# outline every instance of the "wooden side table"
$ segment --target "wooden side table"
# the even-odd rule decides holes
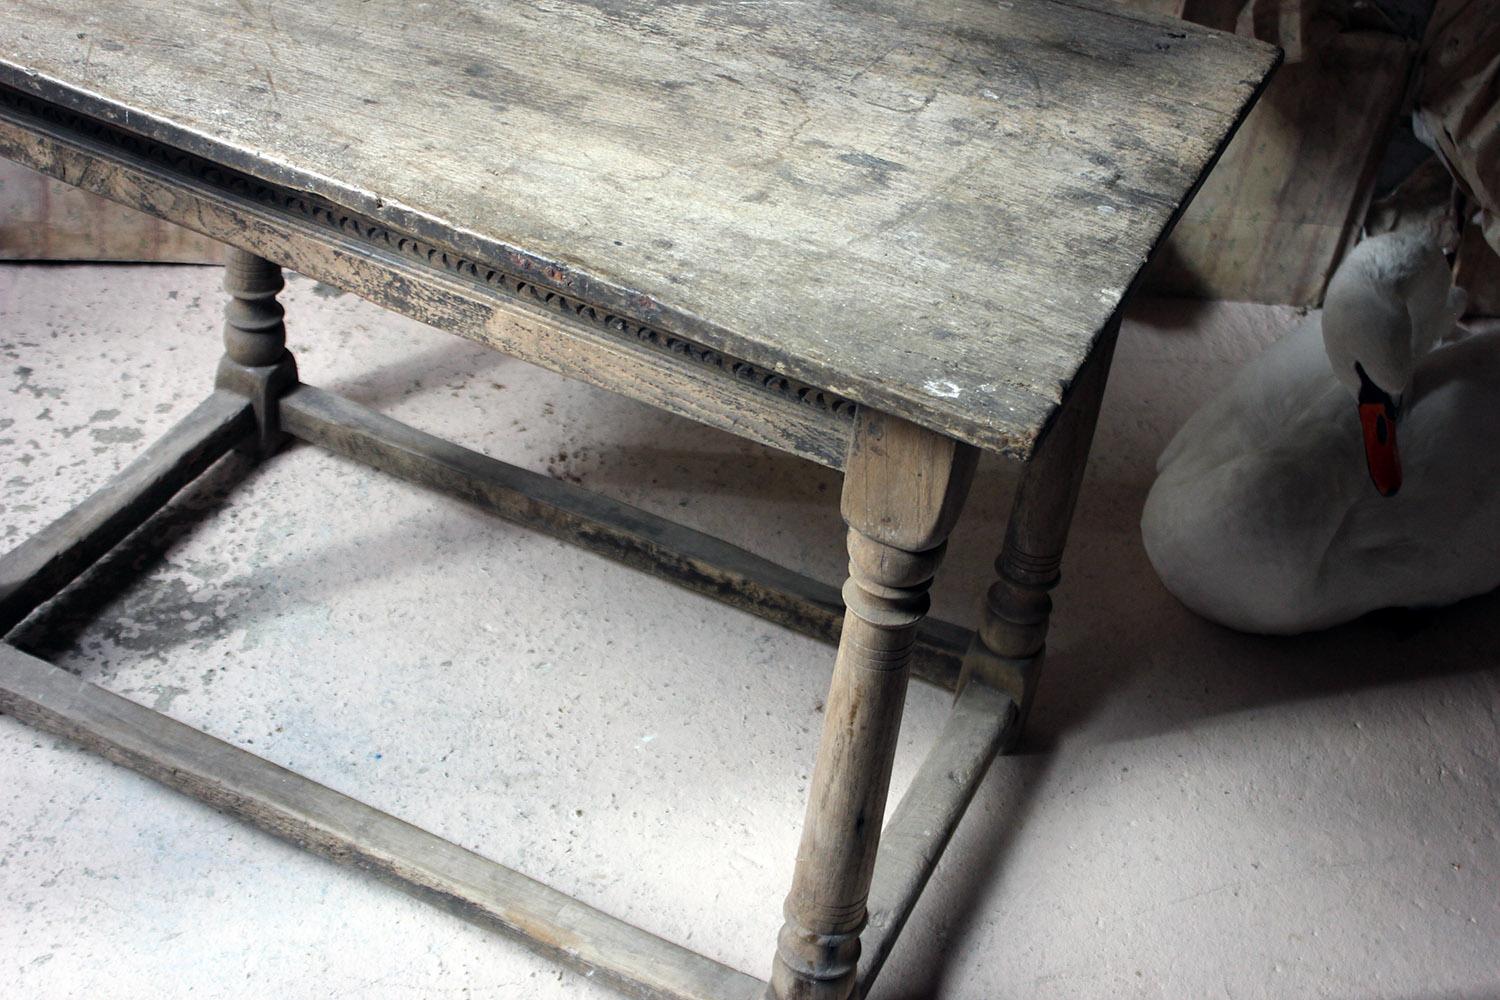
[[[1278,54],[1255,42],[1089,3],[883,0],[638,5],[630,0],[276,4],[265,0],[14,0],[0,26],[0,155],[229,244],[225,353],[208,399],[103,489],[0,560],[0,630],[21,622],[232,447],[269,457],[291,435],[444,492],[839,645],[796,871],[768,984],[614,919],[522,875],[0,644],[0,708],[319,853],[375,872],[639,997],[840,999],[867,993],[993,756],[1018,735],[1043,662],[1049,607],[1122,311],[1135,280],[1264,84]],[[671,522],[442,441],[300,381],[283,334],[281,266],[527,360],[841,470],[851,572],[841,591]],[[926,618],[928,592],[982,448],[1026,463],[977,634]],[[949,722],[886,829],[879,830],[909,671],[958,691]]]

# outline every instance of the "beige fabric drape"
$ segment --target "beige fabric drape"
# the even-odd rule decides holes
[[[1416,106],[1416,118],[1445,161],[1452,176],[1482,215],[1479,224],[1489,245],[1500,254],[1500,0],[1439,0],[1430,23],[1420,69]]]

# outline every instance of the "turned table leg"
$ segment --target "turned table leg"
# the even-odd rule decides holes
[[[268,455],[286,439],[280,430],[277,399],[298,380],[295,362],[285,345],[284,309],[276,297],[285,286],[280,266],[242,249],[230,247],[227,256],[223,286],[231,298],[225,308],[224,344],[226,352],[219,365],[216,385],[249,398],[255,408],[259,429],[254,448],[261,456]]]
[[[870,885],[917,628],[929,607],[928,589],[968,489],[978,452],[900,419],[861,410],[850,446],[840,507],[849,529],[850,576],[844,588],[846,612],[791,890],[786,900],[769,994],[779,1000],[845,1000],[853,986]]]
[[[1003,547],[995,565],[999,578],[986,594],[979,625],[966,655],[958,689],[975,677],[1010,694],[1020,708],[1020,720],[1011,730],[1011,744],[1018,738],[1033,699],[1043,660],[1051,606],[1050,592],[1059,581],[1061,561],[1093,437],[1119,327],[1109,329],[1081,371],[1065,403],[1024,468],[1014,498]]]

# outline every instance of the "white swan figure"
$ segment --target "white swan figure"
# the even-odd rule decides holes
[[[1443,605],[1500,586],[1500,333],[1476,334],[1446,343],[1464,306],[1443,257],[1428,234],[1402,231],[1365,240],[1351,251],[1330,282],[1321,319],[1314,313],[1241,371],[1228,389],[1189,418],[1162,455],[1141,522],[1147,554],[1164,584],[1184,604],[1206,618],[1248,632],[1287,634],[1328,627],[1383,607]]]

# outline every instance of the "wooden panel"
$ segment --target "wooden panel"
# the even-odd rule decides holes
[[[326,858],[368,871],[463,918],[510,935],[540,953],[634,996],[664,1000],[760,1000],[765,984],[605,914],[544,885],[326,787],[84,681],[8,645],[0,644],[0,709],[38,728],[74,741],[96,753]]]
[[[1087,2],[994,4],[991,0],[796,0],[768,5],[719,0],[682,4],[437,1],[423,6],[341,0],[296,5],[224,0],[12,0],[0,25],[0,81],[332,203],[598,307],[986,447],[1024,457],[1160,237],[1253,98],[1276,58],[1270,47],[1181,23],[1135,17]]]
[[[1362,222],[1379,160],[1406,87],[1412,56],[1410,45],[1395,36],[1371,33],[1333,34],[1305,53],[1303,61],[1283,65],[1185,214],[1149,274],[1146,287],[1153,292],[1208,298],[1311,305],[1320,303],[1325,283]]]
[[[11,161],[0,160],[0,260],[90,260],[151,262],[220,263],[223,258],[223,246],[190,231],[145,214],[136,212],[71,186],[65,185]]]

